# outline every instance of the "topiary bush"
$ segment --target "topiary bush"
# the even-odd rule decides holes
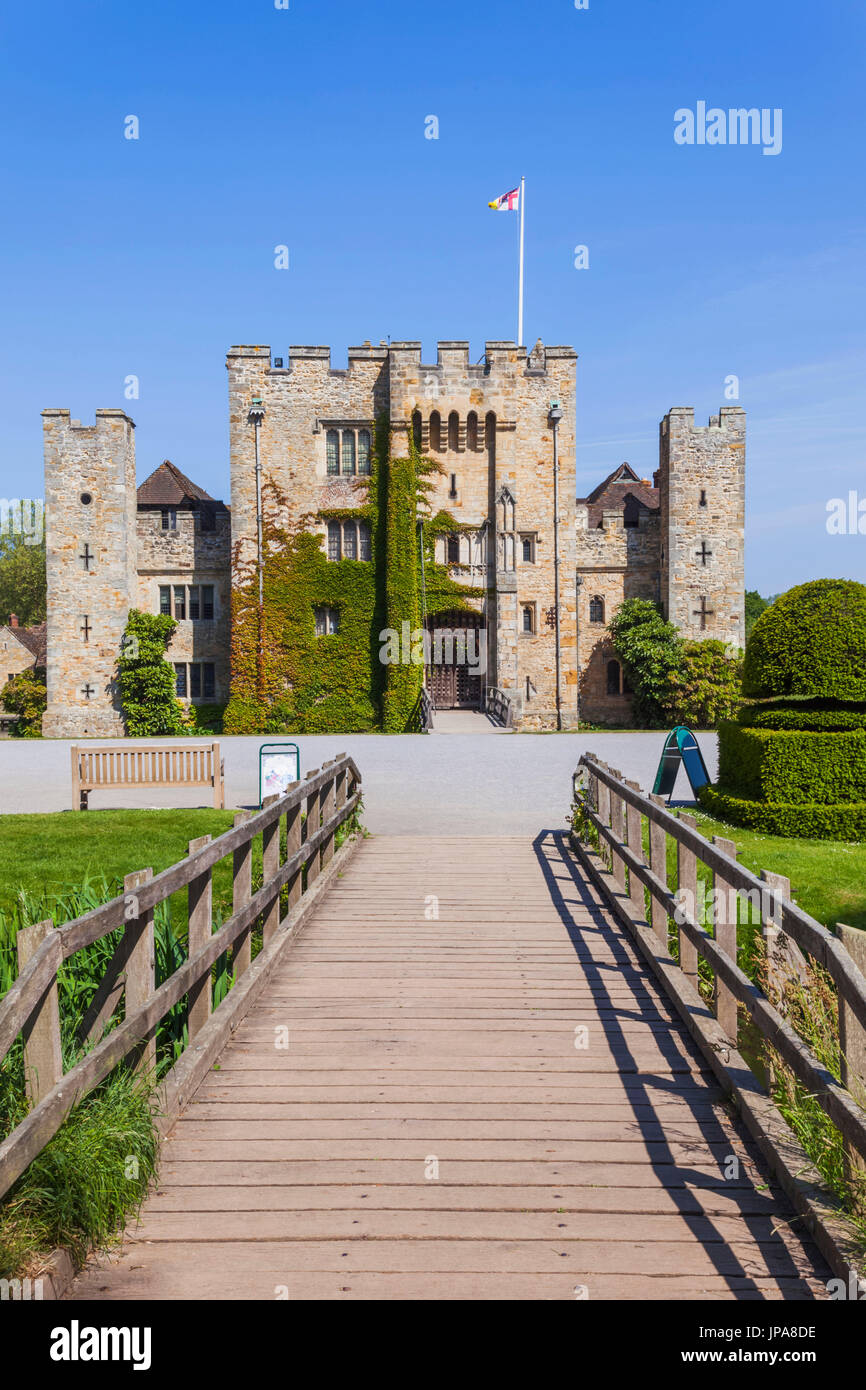
[[[852,581],[822,579],[791,588],[758,617],[747,645],[743,675],[743,695],[752,698],[794,697],[866,702],[866,586]]]
[[[719,728],[719,786],[739,790],[741,796],[775,802],[828,804],[859,801],[866,786],[866,729],[856,729],[845,732],[822,732],[744,728],[736,723],[726,722]]]
[[[731,823],[772,834],[812,838],[861,839],[866,831],[866,586],[845,580],[820,580],[791,589],[760,615],[748,640],[743,671],[743,694],[765,702],[742,706],[736,719],[719,725],[719,782],[700,791],[700,802],[708,812]]]

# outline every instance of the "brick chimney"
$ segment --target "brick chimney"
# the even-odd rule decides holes
[[[9,626],[14,629],[18,628],[19,624],[17,615],[13,613],[10,616]]]

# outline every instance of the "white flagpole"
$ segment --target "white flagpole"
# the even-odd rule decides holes
[[[525,200],[525,177],[521,177],[520,188],[520,207],[519,211],[520,221],[519,244],[519,295],[518,318],[518,336],[517,343],[518,347],[523,345],[524,303],[524,254]]]

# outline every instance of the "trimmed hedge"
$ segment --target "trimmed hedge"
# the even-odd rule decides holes
[[[711,816],[726,823],[767,834],[788,837],[851,841],[866,840],[866,803],[826,805],[806,803],[765,802],[744,798],[717,786],[704,786],[698,793],[700,805]]]
[[[852,581],[824,579],[793,587],[760,615],[750,635],[744,663],[743,692],[747,697],[758,698],[785,696],[818,697],[866,702],[866,585]]]
[[[746,799],[762,799],[767,802],[820,805],[866,802],[866,729],[856,729],[846,732],[818,732],[745,728],[728,720],[719,726],[719,785]]]
[[[812,702],[796,705],[773,702],[763,706],[754,704],[745,706],[738,713],[737,722],[742,726],[756,729],[843,732],[858,729],[866,729],[866,708],[853,706],[845,707],[816,707]]]

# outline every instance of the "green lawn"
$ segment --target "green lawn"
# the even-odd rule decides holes
[[[103,875],[110,883],[137,869],[152,867],[155,874],[187,856],[189,841],[208,833],[215,838],[232,827],[234,812],[206,809],[102,810],[46,814],[6,815],[0,818],[0,913],[9,914],[21,890],[50,898]],[[224,861],[214,871],[214,906],[231,907],[231,861]],[[186,929],[185,890],[171,898],[172,917],[176,930]]]
[[[757,875],[764,869],[790,878],[793,899],[808,913],[826,926],[831,927],[840,921],[861,929],[866,929],[866,845],[858,842],[794,839],[770,836],[722,824],[701,813],[696,813],[698,828],[707,838],[717,834],[733,841],[740,851],[739,862]]]

